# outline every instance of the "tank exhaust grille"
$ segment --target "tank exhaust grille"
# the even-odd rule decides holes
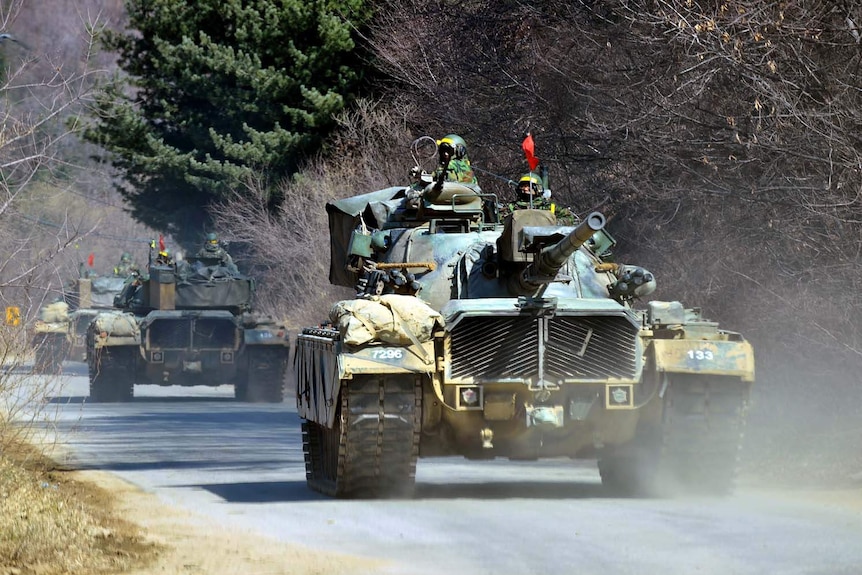
[[[170,319],[162,318],[152,322],[148,331],[148,344],[151,349],[188,349],[207,350],[229,348],[236,349],[239,339],[238,329],[232,320],[223,318],[184,318]]]
[[[539,373],[540,353],[544,354],[543,362],[544,379],[553,382],[595,382],[621,378],[630,379],[636,377],[638,366],[637,328],[624,317],[611,316],[574,317],[559,316],[550,319],[529,317],[467,317],[455,326],[450,335],[451,365],[449,377],[453,379],[471,378],[476,382],[535,378]],[[540,337],[545,343],[540,347]]]

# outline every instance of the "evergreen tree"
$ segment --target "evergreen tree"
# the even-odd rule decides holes
[[[363,77],[363,58],[355,42],[372,11],[365,0],[126,0],[130,28],[124,33],[106,33],[105,46],[117,52],[124,75],[102,91],[95,107],[96,121],[84,138],[103,147],[125,181],[121,189],[136,219],[187,241],[192,239],[207,220],[206,207],[242,186],[248,177],[273,183],[294,172],[302,159],[317,151],[338,114],[360,90]],[[279,198],[270,196],[273,205]]]

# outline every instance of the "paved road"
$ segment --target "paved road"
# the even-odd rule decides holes
[[[173,504],[206,516],[223,527],[251,530],[287,543],[394,561],[385,573],[412,575],[488,575],[656,574],[833,575],[862,573],[862,508],[820,503],[792,493],[770,493],[744,484],[737,495],[724,499],[627,500],[604,496],[594,462],[548,461],[533,463],[500,461],[474,462],[452,458],[419,460],[416,499],[409,501],[336,501],[309,491],[305,484],[299,420],[291,398],[279,406],[234,402],[231,388],[136,387],[132,404],[88,404],[85,366],[67,362],[64,386],[53,400],[60,431],[67,435],[76,465],[110,471]]]

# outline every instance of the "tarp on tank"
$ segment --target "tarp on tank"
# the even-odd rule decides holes
[[[190,283],[177,284],[175,304],[177,309],[193,309],[197,308],[216,309],[222,309],[245,308],[250,306],[253,292],[251,279],[242,279],[234,278],[224,281],[194,284]]]
[[[330,318],[339,328],[343,342],[349,345],[360,345],[373,341],[380,341],[394,345],[417,345],[431,339],[435,330],[444,327],[444,321],[441,314],[413,295],[386,294],[365,299],[344,300],[334,304],[330,312]]]
[[[121,277],[106,277],[93,278],[91,286],[90,305],[94,308],[109,308],[113,307],[114,296],[121,292],[124,286],[125,278]]]
[[[406,187],[398,186],[334,201],[326,204],[329,222],[330,246],[331,256],[329,278],[330,284],[348,287],[354,287],[358,278],[357,274],[347,270],[348,252],[352,233],[364,220],[366,227],[382,229],[389,216],[401,206]]]

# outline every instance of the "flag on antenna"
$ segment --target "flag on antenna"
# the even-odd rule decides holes
[[[535,170],[540,161],[538,157],[535,156],[535,144],[532,135],[528,132],[522,143],[522,148],[525,154],[530,170]]]
[[[165,243],[164,238],[162,234],[160,234],[159,237],[159,251],[165,251],[166,246]]]
[[[93,252],[91,252],[88,257],[87,264],[89,265],[87,266],[92,268],[94,265],[94,260],[95,256]]]

